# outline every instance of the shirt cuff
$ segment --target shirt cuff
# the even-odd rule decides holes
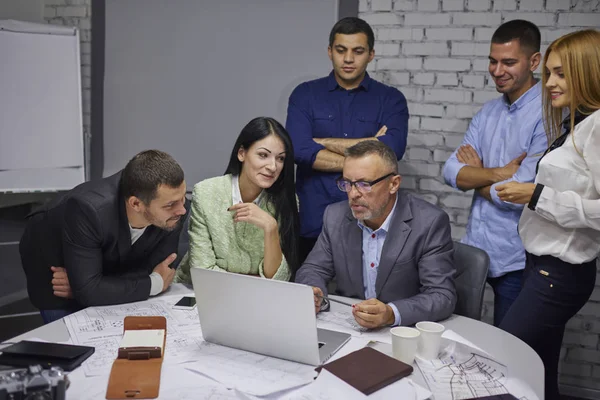
[[[498,196],[496,188],[497,185],[504,183],[508,181],[501,181],[503,182],[498,182],[491,185],[490,190],[490,197],[493,203],[496,205],[501,207],[505,204]]]
[[[458,160],[455,160],[451,157],[446,163],[443,169],[443,174],[447,184],[448,184],[456,189],[458,189],[456,181],[457,180],[457,176],[460,171],[463,167],[467,166],[467,164],[460,163]]]
[[[395,319],[393,326],[397,326],[400,325],[401,321],[401,317],[397,308],[395,304],[390,302],[388,304],[392,309],[394,313]]]
[[[532,210],[533,211],[535,211],[535,209],[539,200],[541,194],[544,188],[544,185],[538,183],[535,187],[533,194],[528,204],[528,208]]]
[[[151,283],[150,296],[154,296],[160,294],[162,291],[164,285],[164,281],[161,275],[156,272],[152,272],[149,277],[150,277]]]

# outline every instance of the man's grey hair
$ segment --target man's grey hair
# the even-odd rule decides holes
[[[359,158],[374,154],[378,156],[383,160],[385,164],[389,166],[392,172],[398,175],[398,162],[395,153],[389,146],[378,140],[365,140],[350,147],[345,150],[345,156],[351,158]]]

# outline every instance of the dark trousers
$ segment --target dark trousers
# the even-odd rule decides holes
[[[65,317],[79,310],[77,309],[57,309],[53,310],[40,310],[40,314],[43,320],[44,324],[47,324],[55,321]]]
[[[511,306],[518,296],[521,290],[522,284],[523,270],[518,270],[509,272],[499,277],[486,279],[494,291],[494,326],[498,327]]]
[[[311,252],[318,238],[317,238],[300,237],[299,244],[299,259],[300,265],[302,265],[310,252]]]
[[[560,397],[558,389],[558,363],[566,323],[572,317],[583,307],[591,295],[595,285],[596,275],[596,260],[578,265],[569,264],[557,258],[549,256],[535,256],[528,253],[523,279],[523,286],[521,292],[501,323],[500,328],[516,336],[533,348],[540,357],[545,367],[545,400],[558,400]]]

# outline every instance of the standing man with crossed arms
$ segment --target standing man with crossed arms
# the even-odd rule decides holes
[[[514,20],[501,25],[492,36],[489,60],[489,72],[496,85],[496,89],[502,96],[486,103],[472,120],[461,145],[450,157],[442,169],[446,184],[464,191],[475,189],[466,235],[461,242],[486,250],[490,257],[490,267],[487,280],[494,290],[494,325],[498,326],[520,292],[523,270],[525,266],[525,251],[516,229],[523,206],[499,200],[496,188],[499,183],[508,181],[533,182],[537,161],[548,145],[542,121],[541,86],[533,76],[540,63],[540,31],[533,23],[522,20]]]
[[[292,139],[297,167],[296,183],[299,200],[300,228],[300,261],[304,260],[313,247],[321,230],[324,211],[329,204],[345,200],[347,196],[336,187],[336,181],[342,170],[345,149],[364,140],[379,140],[393,149],[397,159],[401,159],[405,151],[408,125],[408,112],[406,100],[402,93],[396,89],[371,79],[366,70],[367,66],[374,58],[374,34],[369,24],[359,18],[349,17],[337,22],[332,29],[329,39],[328,55],[333,65],[333,71],[326,77],[300,84],[290,95],[286,127]]]

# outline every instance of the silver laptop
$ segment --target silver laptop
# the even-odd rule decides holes
[[[349,334],[316,328],[312,287],[304,285],[199,268],[191,268],[191,276],[197,302],[197,308],[204,339],[209,342],[275,357],[312,365],[320,365],[328,359],[351,338]]]

